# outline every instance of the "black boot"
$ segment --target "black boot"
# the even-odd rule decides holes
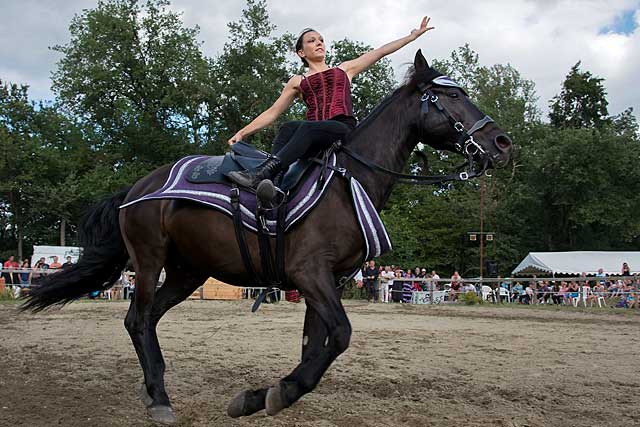
[[[282,168],[281,162],[279,158],[273,156],[260,166],[254,169],[242,171],[238,171],[230,172],[227,176],[229,179],[240,186],[253,188],[255,189],[259,183],[265,179],[272,179]]]

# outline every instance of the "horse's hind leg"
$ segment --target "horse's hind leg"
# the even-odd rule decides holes
[[[154,421],[166,423],[175,423],[175,416],[165,389],[164,378],[165,364],[157,337],[156,328],[160,319],[168,310],[186,299],[198,286],[202,285],[206,278],[194,276],[174,265],[168,265],[165,267],[167,274],[166,279],[162,286],[155,295],[148,314],[145,318],[142,335],[138,333],[135,327],[133,328],[132,341],[137,341],[141,344],[143,357],[141,359],[144,373],[144,383],[141,392],[143,401],[148,408],[148,412]],[[134,301],[132,307],[136,306]]]

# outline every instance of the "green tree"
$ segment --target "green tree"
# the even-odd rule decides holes
[[[208,64],[202,55],[196,37],[199,29],[184,29],[179,14],[168,10],[168,0],[150,0],[142,6],[135,0],[110,0],[97,3],[96,9],[89,9],[74,17],[70,26],[71,41],[66,45],[53,47],[63,55],[53,75],[53,88],[62,106],[79,119],[94,126],[100,133],[99,149],[110,156],[104,158],[116,171],[131,162],[140,175],[157,166],[194,151],[200,143],[200,132],[205,121],[201,107],[209,72]]]
[[[607,107],[606,91],[603,84],[604,79],[595,77],[588,71],[580,71],[580,61],[572,67],[563,84],[561,92],[552,99],[550,103],[551,110],[549,115],[552,126],[560,128],[599,128],[609,123]]]
[[[23,241],[30,244],[59,242],[65,240],[64,225],[78,217],[83,202],[79,194],[77,178],[93,167],[93,159],[80,129],[70,120],[58,112],[55,106],[41,103],[35,104],[29,101],[27,87],[8,84],[0,84],[0,150],[2,154],[0,161],[0,197],[6,223],[3,245],[7,250],[17,251],[22,256]]]
[[[211,61],[211,73],[212,89],[206,103],[210,112],[209,127],[216,130],[211,135],[208,152],[219,153],[227,148],[227,140],[243,127],[273,104],[280,94],[285,84],[298,68],[291,59],[294,37],[289,32],[277,37],[273,35],[276,27],[270,23],[265,0],[248,0],[240,20],[229,23],[230,39],[224,46],[221,54]],[[283,121],[300,118],[301,109],[294,107],[280,117],[275,124],[251,137],[251,143],[262,149],[269,150],[278,128]]]

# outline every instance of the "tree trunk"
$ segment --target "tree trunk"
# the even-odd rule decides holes
[[[19,229],[18,227],[18,243],[17,256],[19,260],[22,260],[23,258],[23,234],[21,226]]]
[[[64,218],[61,219],[60,230],[60,244],[61,246],[65,246],[66,222]]]

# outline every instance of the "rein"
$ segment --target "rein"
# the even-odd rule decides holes
[[[472,135],[489,123],[495,122],[487,115],[474,123],[471,128],[467,130],[461,121],[455,119],[439,100],[437,96],[430,90],[433,83],[447,86],[460,87],[444,75],[436,78],[428,85],[421,83],[418,87],[421,93],[421,115],[427,115],[430,103],[434,105],[438,111],[444,114],[453,127],[459,134],[458,140],[454,145],[457,151],[466,156],[466,161],[455,170],[459,170],[468,165],[468,170],[446,175],[414,175],[400,173],[383,167],[356,153],[339,141],[333,145],[335,150],[341,150],[350,157],[369,168],[397,178],[399,183],[417,185],[425,185],[440,184],[452,181],[464,181],[482,175],[487,169],[488,161],[484,161],[480,170],[473,170],[473,156],[477,154],[485,154],[485,150],[474,140]]]

